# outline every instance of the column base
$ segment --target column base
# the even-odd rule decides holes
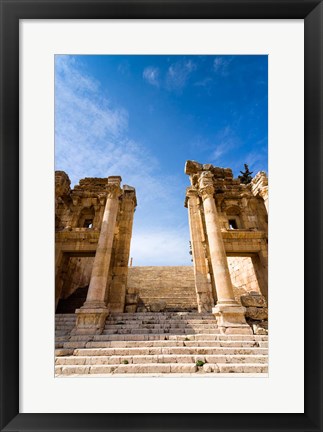
[[[107,307],[101,308],[89,308],[83,306],[83,307],[75,311],[77,317],[76,321],[76,325],[70,334],[77,335],[95,335],[102,334],[105,326],[105,322],[107,317],[109,313],[109,309]]]
[[[212,312],[215,316],[217,320],[217,324],[221,332],[227,334],[252,334],[252,330],[245,320],[245,316],[246,308],[236,303],[236,305],[230,304],[217,304],[212,310]]]

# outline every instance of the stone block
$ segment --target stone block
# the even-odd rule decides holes
[[[247,307],[246,310],[246,317],[255,320],[264,320],[268,319],[268,308],[263,307]]]
[[[126,305],[125,308],[125,312],[128,313],[135,313],[137,309],[137,305],[136,304],[132,304],[130,305]]]
[[[204,364],[202,369],[204,373],[217,373],[221,370],[219,370],[219,366],[216,364],[211,364],[208,363]]]
[[[251,307],[266,308],[267,306],[266,300],[265,297],[258,293],[254,292],[251,292],[247,295],[243,295],[240,297],[241,301],[241,304],[246,307]]]
[[[158,301],[160,302],[151,303],[150,306],[150,311],[153,312],[161,312],[165,310],[166,306],[166,301],[162,300]]]
[[[126,304],[132,305],[130,304],[137,304],[138,300],[138,295],[136,294],[128,294],[127,293],[126,298],[125,300]]]
[[[254,323],[252,325],[253,333],[256,335],[267,335],[268,333],[268,322],[264,321],[266,322]],[[263,346],[262,344],[261,346]]]

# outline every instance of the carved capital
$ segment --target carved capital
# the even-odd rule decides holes
[[[107,190],[107,198],[110,199],[117,199],[121,194],[121,190],[119,186],[120,185],[114,184],[109,184]]]
[[[198,181],[199,187],[200,189],[207,186],[212,185],[213,185],[213,174],[209,171],[204,171],[200,173]]]
[[[259,189],[259,195],[264,199],[268,198],[268,186],[264,186],[260,191]]]
[[[189,198],[194,197],[198,197],[198,190],[196,188],[192,187],[188,187],[186,190],[186,196]]]
[[[199,190],[200,192],[200,196],[202,197],[203,201],[207,198],[213,198],[215,190],[214,186],[211,184],[209,184],[202,187],[201,186]]]

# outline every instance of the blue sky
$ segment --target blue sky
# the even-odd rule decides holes
[[[55,55],[55,169],[67,171],[73,186],[83,177],[106,177],[112,175],[121,175],[123,183],[136,187],[138,205],[135,213],[131,251],[134,265],[190,265],[188,216],[183,204],[189,180],[184,173],[185,161],[189,159],[222,167],[231,167],[236,177],[246,162],[255,175],[260,170],[267,171],[268,139],[268,71],[267,56],[173,56],[163,55],[77,56]]]

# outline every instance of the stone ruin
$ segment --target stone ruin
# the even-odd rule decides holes
[[[121,176],[111,176],[107,178],[87,178],[80,180],[79,184],[71,190],[69,177],[65,172],[57,171],[55,181],[55,245],[56,249],[55,294],[57,311],[59,312],[62,300],[74,294],[82,285],[86,287],[84,301],[79,304],[76,297],[77,330],[81,332],[101,332],[108,312],[123,312],[125,307],[128,264],[134,212],[137,203],[135,189],[130,186],[124,185],[121,189]]]
[[[265,172],[258,173],[249,184],[244,184],[238,179],[233,178],[232,170],[215,167],[209,164],[201,164],[194,161],[186,161],[185,172],[190,177],[190,185],[187,189],[185,203],[188,210],[193,265],[185,267],[128,267],[134,213],[137,202],[135,188],[125,185],[121,186],[121,176],[112,176],[105,178],[84,178],[71,190],[69,176],[63,171],[56,171],[55,194],[55,239],[56,251],[55,296],[57,313],[75,313],[77,318],[74,330],[76,334],[100,334],[110,313],[158,312],[163,310],[176,311],[197,311],[201,313],[212,313],[224,333],[249,333],[252,326],[255,333],[266,327],[268,315],[268,183]]]
[[[186,161],[185,173],[189,175],[191,186],[187,188],[185,204],[189,213],[190,234],[194,267],[196,293],[199,312],[211,312],[217,317],[218,325],[226,332],[241,332],[249,330],[245,318],[257,327],[257,321],[266,321],[268,317],[267,305],[268,301],[268,182],[265,172],[260,172],[247,184],[241,183],[240,179],[234,179],[232,169],[215,167],[210,164],[203,164],[193,161]]]

